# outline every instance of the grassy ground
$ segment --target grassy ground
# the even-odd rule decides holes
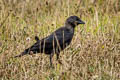
[[[0,3],[0,80],[51,80],[49,79],[56,80],[120,80],[120,0],[1,0]],[[66,18],[71,15],[75,15],[79,16],[87,24],[78,26],[75,30],[75,34],[73,39],[71,45],[61,52],[60,57],[62,64],[59,64],[56,60],[56,54],[53,59],[54,61],[54,69],[49,68],[49,56],[43,54],[31,55],[27,55],[21,58],[10,58],[22,52],[26,48],[27,48],[35,42],[34,38],[36,35],[40,37],[40,39],[48,35],[64,24]]]

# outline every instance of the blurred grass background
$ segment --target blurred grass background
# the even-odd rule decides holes
[[[120,0],[0,0],[0,80],[56,80],[119,80],[120,78]],[[61,52],[61,57],[62,65],[57,62],[55,55],[53,59],[55,61],[53,62],[55,69],[49,68],[49,56],[45,55],[46,54],[28,55],[18,59],[10,58],[18,54],[31,45],[35,42],[34,37],[37,35],[41,39],[54,31],[61,26],[63,26],[66,19],[71,15],[75,15],[80,17],[87,24],[83,25],[77,26],[74,37],[71,44],[68,48]]]

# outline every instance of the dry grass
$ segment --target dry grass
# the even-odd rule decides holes
[[[119,0],[78,0],[23,0],[1,0],[0,3],[0,80],[51,80],[49,79],[56,80],[120,80],[120,4]],[[59,27],[63,25],[66,18],[71,15],[75,15],[80,16],[82,20],[86,22],[86,24],[77,27],[75,33],[74,39],[73,39],[71,44],[68,48],[61,52],[61,58],[62,64],[59,64],[56,60],[56,56],[54,56],[54,64],[55,68],[53,69],[49,68],[49,56],[43,54],[31,55],[27,55],[21,58],[11,58],[25,49],[31,45],[35,42],[34,38],[36,34],[41,38],[42,38],[48,35]]]

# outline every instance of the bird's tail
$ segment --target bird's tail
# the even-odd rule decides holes
[[[18,55],[13,58],[20,57],[21,57],[27,54],[29,54],[29,49],[26,49],[25,51]]]
[[[38,36],[35,36],[35,40],[38,41],[40,40]]]
[[[17,57],[21,57],[27,54],[30,54],[31,50],[33,53],[39,52],[39,45],[40,47],[39,43],[40,41],[38,37],[36,35],[35,39],[37,42],[33,45],[27,49],[26,49],[20,54],[14,57],[16,58]]]

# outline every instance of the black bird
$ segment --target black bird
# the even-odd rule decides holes
[[[52,67],[52,58],[55,52],[57,56],[57,61],[59,58],[60,51],[62,51],[64,49],[70,44],[74,34],[74,29],[77,25],[81,24],[85,24],[79,17],[75,16],[70,16],[66,21],[64,26],[58,29],[50,35],[40,40],[39,39],[36,35],[35,37],[36,43],[32,45],[32,46],[27,49],[25,49],[20,55],[14,56],[16,57],[20,57],[24,55],[29,54],[32,52],[33,53],[44,53],[50,55],[50,64]]]

